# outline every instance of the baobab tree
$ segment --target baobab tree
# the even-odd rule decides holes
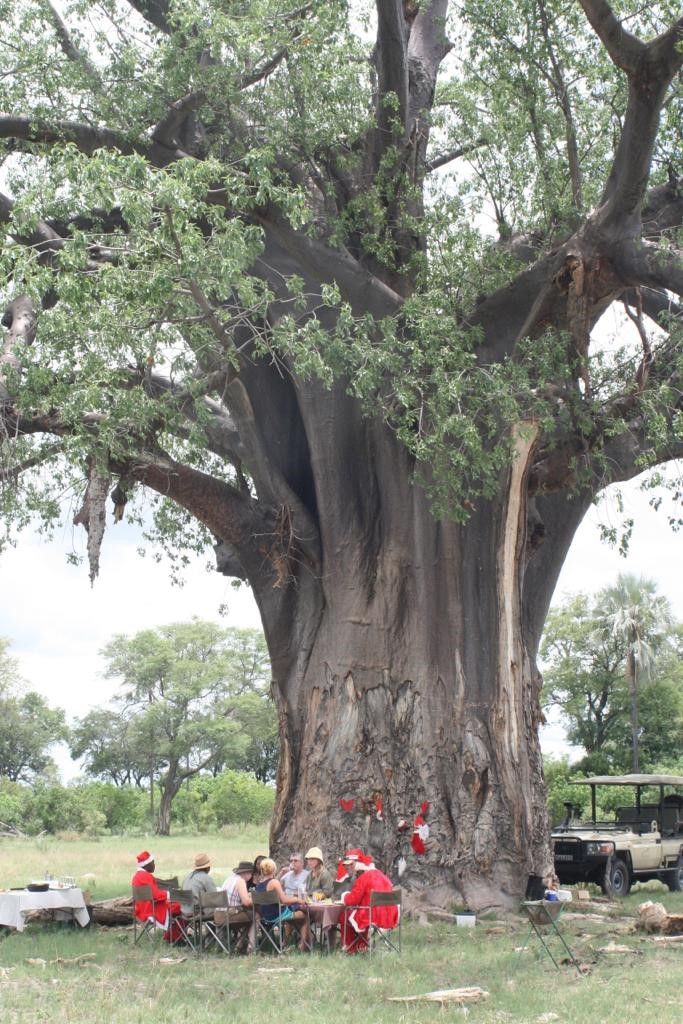
[[[366,845],[385,866],[406,855],[404,883],[441,882],[476,906],[508,904],[549,861],[539,727],[538,643],[554,585],[577,526],[601,488],[682,454],[678,300],[683,281],[676,240],[683,213],[678,172],[682,19],[665,0],[643,8],[600,0],[473,3],[379,0],[374,8],[332,0],[192,4],[186,0],[105,0],[95,3],[18,0],[5,14],[0,134],[9,159],[1,211],[6,306],[2,366],[4,515],[15,522],[59,517],[58,496],[75,489],[94,577],[111,492],[116,520],[150,493],[159,541],[174,551],[215,543],[218,571],[250,581],[271,655],[282,748],[272,839],[275,850],[307,841],[312,822],[320,822],[329,854],[351,841]],[[612,304],[621,303],[632,330],[612,357],[590,344],[594,326]],[[397,825],[421,812],[430,830],[424,854],[414,853]]]

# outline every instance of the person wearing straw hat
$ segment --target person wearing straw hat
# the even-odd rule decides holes
[[[334,890],[334,881],[331,874],[324,865],[324,857],[320,848],[313,846],[306,852],[305,859],[309,874],[306,880],[306,894],[309,899],[315,902],[332,897]],[[326,936],[327,948],[331,950],[334,946],[334,934],[336,927],[330,924],[325,925],[324,918],[321,923]],[[301,943],[306,949],[311,947],[310,918],[302,928],[300,933]]]
[[[309,872],[306,882],[306,894],[312,897],[316,894],[323,893],[318,898],[329,898],[333,895],[334,883],[331,875],[324,865],[324,858],[320,848],[314,846],[309,849],[305,855],[306,865]]]
[[[164,930],[164,940],[171,942],[179,941],[182,937],[182,933],[172,918],[180,916],[181,908],[179,903],[170,901],[169,892],[159,887],[154,876],[155,864],[154,855],[145,850],[136,856],[137,868],[131,883],[133,887],[144,886],[149,886],[152,891],[153,900],[137,900],[134,905],[134,913],[138,920],[144,923],[153,919],[156,927]]]
[[[216,892],[217,887],[209,873],[211,869],[211,862],[208,853],[198,853],[195,858],[193,870],[185,878],[182,885],[182,889],[192,891],[195,905],[199,903],[201,894]],[[183,915],[191,916],[194,908],[190,905],[181,904]]]

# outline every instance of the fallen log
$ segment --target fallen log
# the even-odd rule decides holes
[[[125,896],[94,902],[89,907],[92,922],[98,925],[108,927],[125,927],[131,925],[133,921],[133,902],[131,896]]]
[[[0,821],[0,837],[5,838],[18,838],[23,839],[27,838],[26,834],[16,827],[17,826]]]
[[[490,993],[480,988],[474,986],[462,988],[433,991],[417,995],[394,997],[387,997],[387,1001],[404,1003],[421,1001],[430,1002],[437,1002],[443,1005],[448,1003],[463,1004],[479,1002],[488,998]]]
[[[683,914],[669,914],[661,903],[651,901],[647,901],[639,906],[637,927],[648,932],[660,932],[666,935],[683,935]]]

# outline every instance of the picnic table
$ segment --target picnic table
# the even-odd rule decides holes
[[[24,930],[26,922],[26,915],[33,911],[47,910],[70,913],[82,928],[87,926],[90,920],[82,890],[77,887],[62,888],[58,887],[50,887],[47,891],[33,892],[25,889],[0,892],[0,925],[15,929],[20,932]]]

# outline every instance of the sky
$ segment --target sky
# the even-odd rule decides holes
[[[115,634],[127,634],[173,622],[187,621],[194,616],[237,627],[259,627],[258,611],[248,588],[234,589],[229,580],[206,568],[210,558],[198,559],[189,567],[183,588],[171,584],[168,566],[138,554],[140,539],[135,529],[123,523],[108,528],[103,545],[99,578],[91,588],[86,565],[67,565],[66,554],[73,547],[84,547],[85,539],[68,530],[48,544],[35,535],[21,535],[16,547],[0,554],[0,635],[10,640],[10,654],[18,661],[19,671],[32,688],[44,694],[52,705],[64,707],[70,717],[82,717],[91,707],[105,703],[114,691],[114,683],[103,678],[103,663],[98,653]],[[626,571],[655,579],[660,592],[670,599],[675,615],[683,620],[683,533],[672,533],[667,525],[665,512],[651,510],[645,497],[633,483],[622,489],[626,512],[637,520],[627,560],[601,542],[598,523],[615,524],[621,519],[614,500],[608,500],[589,512],[576,537],[555,591],[555,603],[570,593],[595,591],[614,582],[618,573]],[[554,754],[569,753],[560,723],[553,718],[540,734],[544,752]],[[57,751],[57,761],[65,779],[77,771],[65,751]]]

